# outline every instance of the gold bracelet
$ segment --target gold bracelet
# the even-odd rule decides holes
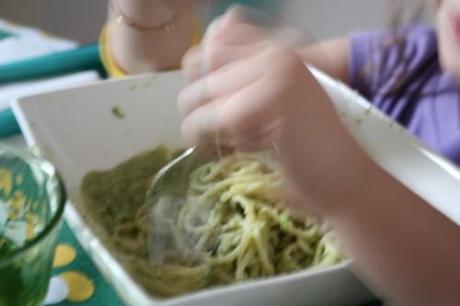
[[[121,11],[114,6],[114,1],[110,1],[110,8],[116,17],[117,18],[115,20],[116,24],[120,25],[124,24],[128,26],[143,32],[152,31],[172,32],[174,30],[176,21],[177,15],[173,15],[175,16],[167,23],[158,26],[154,26],[150,27],[141,25],[132,20],[131,20],[124,15]]]

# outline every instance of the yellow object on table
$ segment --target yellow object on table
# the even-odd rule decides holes
[[[110,27],[107,25],[105,25],[101,33],[99,42],[100,44],[100,57],[108,75],[112,77],[125,77],[128,73],[126,72],[118,65],[113,56],[113,51],[111,50],[109,38],[110,36]],[[196,45],[201,41],[203,34],[203,27],[199,21],[197,21],[195,27],[194,34],[192,40],[192,45]]]

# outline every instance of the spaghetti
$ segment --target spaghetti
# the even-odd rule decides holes
[[[160,148],[152,152],[139,155],[108,172],[94,172],[87,175],[82,184],[83,204],[94,225],[102,226],[106,243],[118,259],[147,290],[155,295],[170,296],[186,293],[207,287],[273,276],[318,266],[332,265],[340,261],[342,256],[332,235],[324,229],[311,216],[302,222],[294,220],[284,208],[283,181],[278,166],[267,153],[235,154],[218,161],[204,164],[191,173],[185,203],[180,209],[174,225],[180,234],[192,237],[194,246],[203,255],[199,263],[192,265],[179,261],[170,260],[160,264],[152,264],[148,257],[147,244],[149,226],[146,209],[143,205],[144,197],[152,176],[174,155],[166,149]]]

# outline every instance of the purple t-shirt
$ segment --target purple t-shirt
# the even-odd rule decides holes
[[[436,33],[432,28],[421,25],[413,25],[401,31],[398,36],[405,39],[397,38],[390,31],[384,32],[370,32],[353,34],[351,38],[350,73],[350,85],[371,101],[373,105],[404,126],[429,146],[460,166],[460,84],[441,70],[439,62]]]

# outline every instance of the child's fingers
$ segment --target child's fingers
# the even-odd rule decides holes
[[[182,68],[183,74],[187,82],[190,83],[199,79],[208,73],[216,70],[235,61],[250,57],[258,53],[267,46],[263,43],[247,46],[214,46],[200,45],[192,48],[187,52],[182,61]]]
[[[254,139],[254,135],[261,133],[261,130],[265,129],[266,125],[272,123],[277,118],[282,115],[282,111],[280,107],[283,103],[275,103],[272,96],[273,92],[265,86],[263,82],[258,81],[227,98],[224,105],[222,105],[220,113],[224,115],[219,119],[219,128],[225,135],[231,135],[240,142],[249,142]]]
[[[255,82],[262,76],[266,68],[263,64],[263,58],[259,55],[257,55],[228,65],[196,81],[187,87],[179,94],[178,101],[178,105],[181,112],[184,116],[205,104],[224,96],[230,95]]]
[[[273,136],[281,127],[283,123],[283,118],[273,118],[273,121],[269,123],[265,122],[264,124],[257,127],[257,129],[251,130],[244,133],[232,134],[226,133],[223,131],[219,132],[225,136],[222,136],[223,140],[219,142],[225,143],[228,147],[237,148],[240,150],[248,152],[249,151],[257,151],[269,149],[274,149]]]
[[[183,121],[181,128],[183,137],[191,144],[198,144],[206,146],[214,142],[218,130],[219,124],[219,119],[220,115],[218,106],[222,101],[217,100],[217,101],[205,105],[197,109],[186,117]]]
[[[274,121],[278,124],[283,120],[286,109],[292,106],[290,101],[297,99],[295,87],[289,85],[291,81],[285,80],[298,70],[300,65],[304,69],[303,63],[296,58],[288,51],[274,47],[268,49],[248,60],[235,63],[220,71],[200,80],[182,92],[179,99],[179,105],[182,111],[186,115],[183,132],[193,141],[199,143],[208,140],[210,135],[217,135],[228,144],[239,147],[267,145],[265,139],[270,139],[274,130],[278,130],[279,126],[274,126]]]
[[[216,21],[212,23],[203,40],[202,46],[205,67],[208,71],[212,71],[236,60],[253,55],[268,44],[269,38],[266,34],[257,27],[251,24],[245,22],[239,17],[241,9],[234,8]]]
[[[288,50],[280,49],[275,46],[266,50],[256,57],[258,59],[253,62],[254,66],[259,68],[263,77],[259,77],[256,81],[230,96],[222,107],[222,114],[226,114],[222,119],[222,128],[230,134],[244,135],[250,131],[258,130],[271,123],[274,118],[278,118],[283,116],[287,109],[293,106],[292,101],[301,100],[300,93],[297,92],[298,88],[289,81],[295,73],[300,80],[305,72],[303,63],[298,59]]]
[[[272,130],[267,128],[270,123],[275,122],[280,114],[276,111],[261,105],[267,101],[258,100],[255,92],[260,91],[260,87],[255,86],[253,84],[235,94],[219,98],[197,108],[190,113],[184,120],[182,126],[182,132],[185,138],[192,143],[196,144],[205,145],[212,143],[216,143],[232,147],[252,149],[267,145],[269,143],[264,139],[270,139],[269,134]],[[256,103],[259,107],[254,107],[252,103]]]
[[[268,36],[256,26],[242,21],[237,21],[229,18],[225,15],[212,25],[203,40],[205,44],[211,44],[229,46],[242,46],[254,44],[268,39]]]
[[[203,60],[202,44],[200,44],[191,48],[185,55],[182,60],[182,72],[186,81],[186,82],[190,83],[196,80],[205,75]]]
[[[208,148],[234,148],[245,151],[256,151],[272,147],[272,132],[277,130],[280,122],[274,121],[269,125],[261,126],[256,129],[242,133],[235,133],[235,129],[225,126],[225,119],[226,115],[223,111],[222,105],[228,102],[227,97],[203,106],[196,110],[184,120],[181,127],[184,138],[191,144],[199,145]]]
[[[261,86],[255,86],[256,82],[252,84],[235,93],[217,98],[207,103],[196,108],[187,115],[184,120],[182,126],[182,134],[189,142],[206,146],[211,143],[233,147],[251,149],[259,148],[267,143],[262,140],[271,138],[268,136],[271,131],[278,128],[272,125],[273,129],[268,128],[280,114],[269,105],[264,105],[271,102],[266,100],[268,95],[259,96]]]
[[[208,72],[212,72],[234,62],[242,60],[258,54],[269,46],[268,42],[262,42],[255,44],[242,46],[220,45],[203,45],[203,60],[204,70]]]

